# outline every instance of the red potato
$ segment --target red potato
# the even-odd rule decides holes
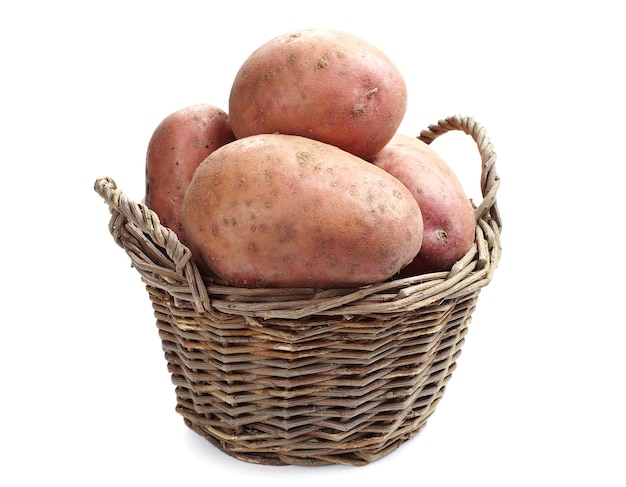
[[[195,104],[174,112],[168,116],[158,125],[149,141],[146,158],[146,187],[145,204],[157,213],[162,224],[175,231],[182,243],[186,244],[186,236],[181,222],[182,202],[187,188],[198,165],[211,153],[218,148],[235,139],[228,116],[223,110],[208,104]]]
[[[337,30],[309,29],[292,32],[273,38],[254,51],[238,70],[232,86],[229,101],[229,112],[234,133],[239,138],[262,133],[280,133],[306,136],[335,146],[367,160],[384,147],[399,127],[407,109],[407,89],[401,73],[388,57],[378,49],[361,38]]]
[[[299,136],[279,134],[262,134],[237,140],[215,151],[197,169],[183,201],[183,222],[194,258],[200,268],[237,287],[293,287],[334,288],[358,286],[384,281],[395,274],[415,257],[422,242],[422,219],[419,207],[407,188],[395,178],[381,169],[334,146]]]
[[[398,134],[393,137],[390,143],[371,160],[372,163],[388,172],[406,185],[414,196],[420,207],[423,216],[424,234],[421,250],[411,264],[402,270],[401,276],[415,275],[426,272],[449,270],[453,264],[469,251],[475,239],[475,219],[473,206],[456,175],[448,165],[429,145],[414,137]]]

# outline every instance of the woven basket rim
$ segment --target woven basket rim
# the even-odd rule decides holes
[[[259,325],[258,320],[277,319],[297,320],[308,317],[371,315],[412,311],[446,300],[460,298],[476,291],[489,284],[501,254],[500,234],[502,225],[496,197],[500,181],[495,169],[496,155],[485,129],[471,117],[454,115],[437,122],[421,132],[418,138],[429,144],[444,133],[455,130],[461,131],[472,137],[477,145],[481,158],[481,180],[482,202],[475,206],[476,236],[473,246],[449,271],[423,274],[350,289],[276,288],[237,288],[201,274],[192,257],[191,251],[180,242],[175,232],[161,224],[158,215],[146,206],[127,197],[110,177],[97,178],[94,188],[109,206],[111,213],[109,229],[116,243],[125,249],[146,284],[166,291],[179,300],[189,302],[194,313],[244,316],[251,326]]]

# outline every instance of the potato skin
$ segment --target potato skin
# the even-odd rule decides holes
[[[256,134],[277,132],[304,136],[334,145],[359,157],[368,159],[384,147],[399,127],[407,109],[407,89],[401,72],[383,52],[361,38],[341,31],[324,29],[306,29],[287,33],[269,40],[250,55],[237,72],[230,93],[229,112],[234,133],[239,138]]]
[[[391,174],[405,184],[414,196],[420,207],[423,217],[424,235],[421,249],[415,259],[401,271],[401,277],[428,272],[449,270],[457,260],[467,253],[474,241],[476,224],[473,206],[456,175],[448,165],[429,145],[414,137],[402,134],[396,134],[387,146],[370,161]]]
[[[146,185],[145,204],[157,213],[162,224],[175,231],[182,243],[186,244],[186,237],[181,222],[182,202],[187,188],[198,165],[212,152],[235,138],[230,125],[230,121],[226,112],[212,105],[206,104],[194,104],[174,112],[161,121],[151,136],[147,149],[145,170]]]
[[[334,288],[358,286],[384,281],[412,260],[419,250],[422,239],[422,219],[419,207],[407,188],[385,171],[336,147],[300,136],[277,134],[261,134],[237,140],[215,151],[199,166],[185,196],[183,207],[183,221],[193,255],[200,268],[237,287],[289,287]]]

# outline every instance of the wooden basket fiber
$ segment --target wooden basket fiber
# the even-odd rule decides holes
[[[476,238],[472,249],[448,272],[439,272],[394,280],[354,289],[246,289],[230,287],[198,272],[189,251],[150,209],[127,198],[110,178],[97,179],[95,189],[106,201],[112,214],[109,229],[116,243],[124,249],[147,287],[177,398],[176,411],[182,415],[186,425],[224,452],[243,461],[271,465],[319,465],[334,464],[365,465],[388,454],[421,430],[441,399],[456,364],[480,290],[489,283],[500,258],[501,222],[495,199],[500,180],[495,171],[495,153],[483,127],[471,118],[456,115],[442,120],[423,131],[418,138],[428,143],[450,130],[459,130],[471,136],[478,146],[482,164],[482,202],[476,206]]]

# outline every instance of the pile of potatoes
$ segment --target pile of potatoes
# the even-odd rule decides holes
[[[469,250],[474,240],[475,222],[473,207],[454,172],[429,146],[418,139],[397,132],[407,109],[407,88],[401,73],[386,55],[366,41],[348,33],[324,29],[310,29],[287,33],[269,40],[248,57],[235,75],[229,98],[228,112],[207,103],[189,106],[167,116],[157,127],[149,142],[146,160],[146,203],[190,250],[201,272],[236,287],[298,287],[331,288],[354,287],[381,282],[391,278],[447,270]]]

